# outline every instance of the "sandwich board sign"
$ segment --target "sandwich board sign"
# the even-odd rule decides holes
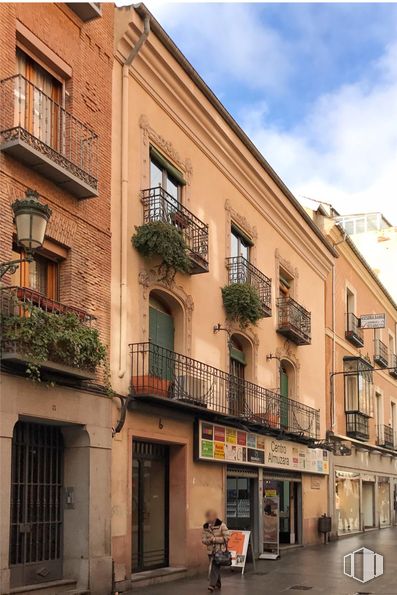
[[[369,314],[360,316],[360,328],[365,329],[374,329],[385,328],[385,314],[384,313],[380,314]]]
[[[279,497],[276,490],[272,489],[266,489],[265,491],[263,505],[263,552],[259,557],[262,559],[276,559],[280,556],[279,547],[279,526],[280,508]]]
[[[232,563],[231,568],[237,568],[241,569],[243,575],[244,573],[248,549],[248,547],[250,544],[253,561],[254,561],[254,554],[252,546],[251,537],[251,532],[243,530],[231,530],[230,535],[227,546],[229,551],[231,552],[232,559]]]

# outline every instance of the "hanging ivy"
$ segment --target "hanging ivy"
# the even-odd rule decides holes
[[[174,225],[159,221],[155,221],[136,227],[136,231],[132,238],[132,243],[141,255],[147,258],[154,257],[162,258],[159,266],[159,270],[162,280],[171,280],[175,276],[176,272],[186,274],[190,273],[191,265],[187,252],[187,246],[182,234]]]
[[[40,364],[46,361],[51,361],[93,372],[101,364],[105,363],[107,352],[105,346],[101,343],[98,331],[82,323],[74,313],[57,314],[48,312],[34,306],[20,305],[21,315],[3,315],[1,320],[2,326],[2,347],[4,351],[15,351],[25,356],[28,363],[27,374],[36,380],[40,380]]]
[[[257,289],[248,283],[233,283],[222,288],[222,294],[224,307],[226,312],[226,316],[228,320],[239,324],[241,328],[245,328],[251,324],[255,326],[264,315],[263,307]]]

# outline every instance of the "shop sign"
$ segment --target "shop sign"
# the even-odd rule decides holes
[[[372,314],[364,315],[360,316],[360,328],[365,329],[370,329],[385,328],[385,313],[379,314]]]
[[[329,456],[328,451],[321,449],[311,449],[303,445],[287,441],[282,441],[269,437],[265,437],[265,467],[292,470],[316,474],[329,474]]]
[[[229,427],[200,420],[198,427],[198,458],[201,460],[206,460],[229,463],[243,463],[247,465],[260,466],[264,466],[265,462],[265,443],[264,436]]]
[[[200,420],[198,424],[197,434],[195,440],[195,458],[201,460],[229,463],[234,463],[280,469],[313,474],[329,474],[329,456],[327,451],[320,449],[311,449],[306,446],[292,442],[279,440],[274,438],[206,421]]]

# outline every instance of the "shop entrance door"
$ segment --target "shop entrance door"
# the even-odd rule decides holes
[[[302,509],[301,502],[301,483],[298,481],[292,481],[287,479],[283,480],[278,480],[265,480],[265,490],[275,490],[279,498],[279,540],[280,544],[294,544],[301,543],[301,513]]]
[[[133,440],[132,507],[132,571],[136,572],[168,566],[169,520],[169,448],[165,445]]]
[[[254,523],[252,518],[253,514],[253,499],[254,489],[253,485],[255,480],[249,477],[233,477],[227,476],[227,525],[229,529],[240,530],[245,530],[252,531]]]
[[[374,482],[363,482],[362,487],[362,500],[363,512],[364,528],[371,528],[375,526],[374,501]]]
[[[60,427],[19,421],[15,426],[12,445],[11,511],[10,544],[11,583],[13,587],[50,581],[62,578],[63,507],[63,441]]]

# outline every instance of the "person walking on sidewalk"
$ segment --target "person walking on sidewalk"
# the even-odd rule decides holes
[[[226,551],[229,537],[229,532],[225,523],[219,519],[215,510],[208,510],[205,515],[206,521],[203,526],[202,535],[202,543],[206,546],[209,559],[209,583],[208,590],[212,592],[217,589],[221,589],[221,567],[215,563],[214,556],[217,551]]]

